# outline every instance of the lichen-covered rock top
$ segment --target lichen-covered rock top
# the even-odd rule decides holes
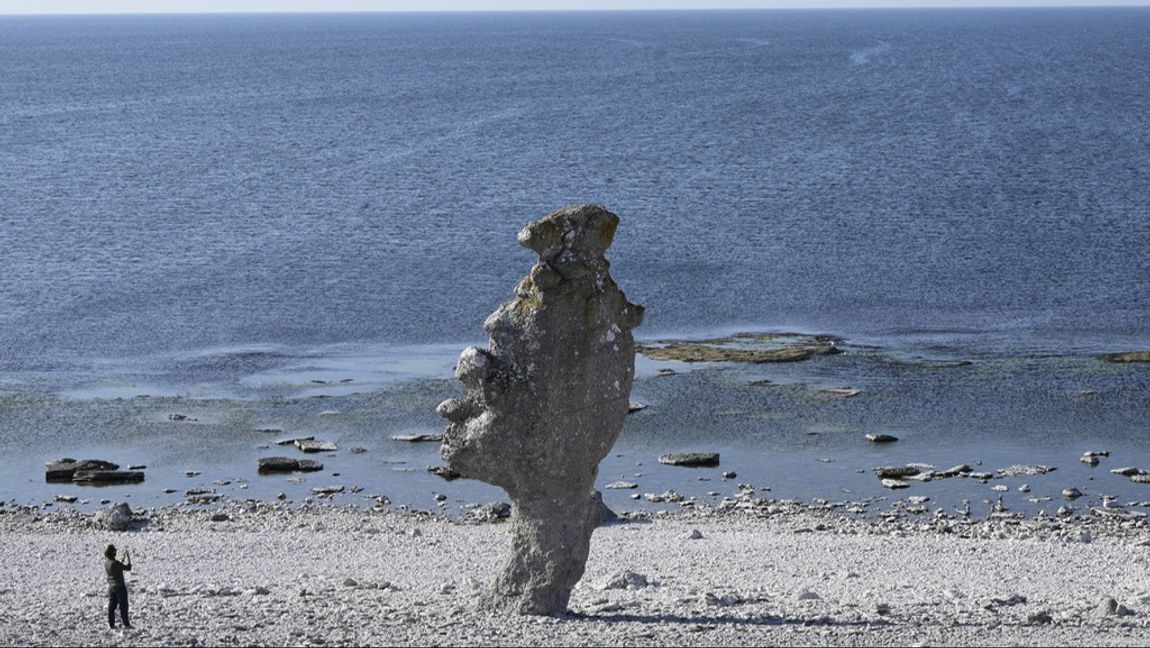
[[[504,487],[514,497],[517,491],[547,490],[552,485],[586,480],[612,446],[626,414],[634,369],[634,343],[630,331],[642,322],[643,308],[630,303],[611,277],[604,254],[612,242],[620,219],[599,205],[584,205],[561,210],[529,224],[519,232],[518,242],[539,254],[539,261],[515,289],[515,298],[499,307],[483,324],[491,339],[488,350],[472,347],[462,353],[454,373],[464,386],[464,398],[445,401],[437,410],[449,422],[441,453],[448,466],[466,475]]]

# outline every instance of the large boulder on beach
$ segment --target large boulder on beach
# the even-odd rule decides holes
[[[128,504],[124,502],[120,502],[111,506],[103,511],[100,516],[101,525],[108,530],[113,531],[126,531],[131,530],[134,520],[134,516],[132,511]]]
[[[594,488],[598,466],[614,444],[629,409],[629,397],[634,375],[634,344],[631,331],[642,322],[643,308],[630,303],[611,277],[604,253],[612,243],[619,218],[600,206],[586,205],[560,210],[520,230],[517,241],[538,254],[539,260],[515,289],[516,297],[499,307],[483,324],[490,338],[488,348],[471,347],[462,352],[454,373],[463,384],[463,397],[443,401],[436,411],[449,421],[440,453],[448,469],[505,488],[512,502],[512,552],[484,601],[490,607],[528,614],[553,614],[565,612],[572,589],[584,572],[592,533],[603,519],[602,502]]]

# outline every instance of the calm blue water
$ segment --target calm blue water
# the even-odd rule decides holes
[[[456,389],[448,375],[461,345],[482,341],[481,324],[533,261],[513,240],[523,223],[574,202],[600,202],[623,218],[611,257],[615,276],[632,301],[648,306],[644,337],[757,329],[829,332],[883,352],[766,373],[799,385],[874,384],[882,398],[811,404],[793,394],[745,397],[738,408],[690,408],[651,377],[635,393],[685,409],[656,423],[629,423],[623,437],[638,447],[709,443],[766,453],[747,467],[783,466],[813,443],[810,428],[843,430],[842,451],[867,430],[929,431],[929,448],[964,448],[972,434],[990,455],[1012,456],[1003,439],[1032,450],[1054,438],[1098,440],[1144,453],[1150,380],[1144,367],[1097,367],[1092,353],[1150,347],[1150,9],[1000,10],[0,18],[0,448],[29,455],[28,484],[51,455],[118,451],[170,469],[192,463],[201,438],[178,433],[187,449],[176,452],[165,412],[213,404],[196,432],[211,428],[224,454],[256,453],[249,426],[278,423],[369,440],[408,429],[440,426],[427,408]],[[891,355],[983,360],[975,376],[890,371]],[[764,377],[726,368],[691,377],[696,403],[732,398],[731,381]],[[153,409],[111,405],[101,399],[142,395],[170,398]],[[317,395],[314,380],[348,378],[353,386]],[[309,410],[292,398],[335,396]],[[416,452],[412,461],[434,463],[434,448]],[[1101,400],[1072,396],[1101,386]],[[1068,462],[1084,449],[1067,440]]]

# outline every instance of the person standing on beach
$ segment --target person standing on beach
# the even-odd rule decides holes
[[[124,558],[123,562],[116,559],[117,550],[114,545],[109,544],[105,552],[105,559],[104,563],[108,586],[108,623],[111,628],[115,629],[115,610],[119,607],[122,624],[124,628],[133,628],[129,622],[128,593],[123,574],[126,571],[131,571],[131,561],[130,552],[126,549],[123,554]]]

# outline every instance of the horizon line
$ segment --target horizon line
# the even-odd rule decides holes
[[[722,12],[819,11],[868,11],[989,9],[993,10],[1082,9],[1127,9],[1150,8],[1150,0],[1143,0],[1136,3],[1106,3],[1102,4],[1084,3],[1046,4],[977,2],[940,6],[936,4],[890,5],[877,4],[860,6],[856,5],[834,4],[815,6],[801,4],[765,7],[645,7],[623,8],[558,8],[424,9],[287,9],[267,10],[263,9],[211,10],[98,11],[84,12],[56,11],[0,12],[0,17],[21,16],[35,17],[72,16],[167,16],[253,15],[418,14],[455,14],[528,13],[532,14],[585,13]]]

